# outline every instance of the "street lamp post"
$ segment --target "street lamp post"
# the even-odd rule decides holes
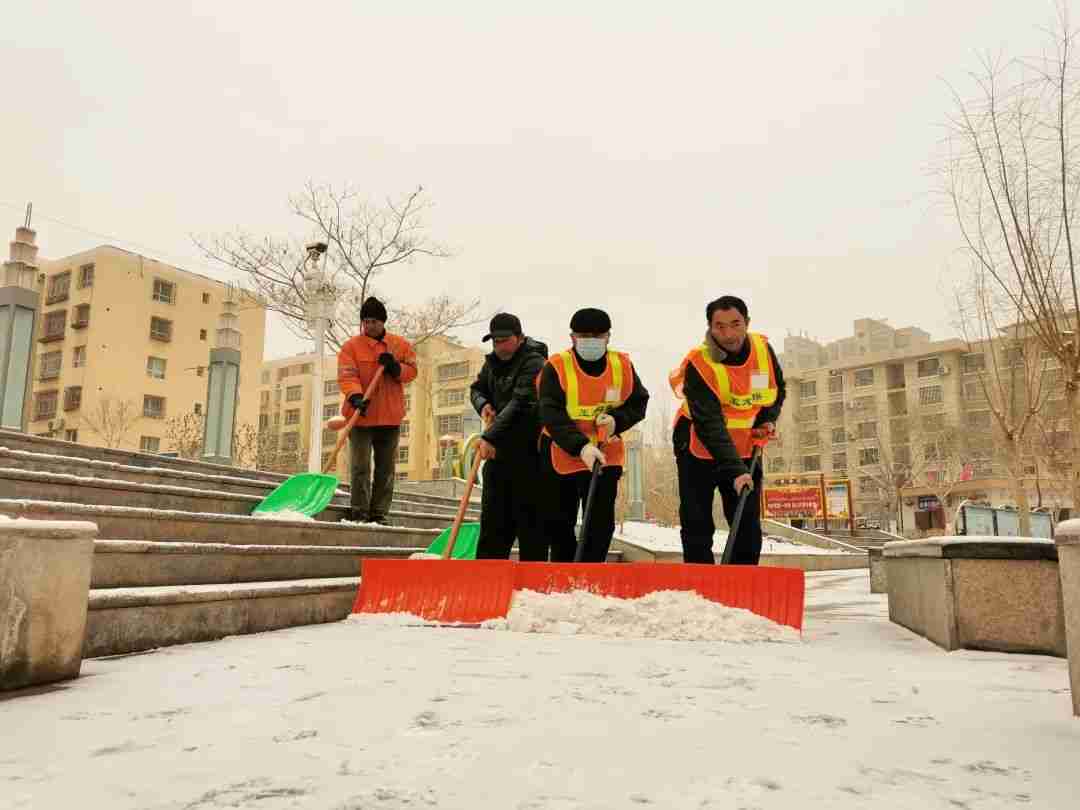
[[[0,272],[0,427],[23,431],[27,421],[26,406],[30,384],[35,323],[39,309],[39,294],[35,286],[37,274],[35,232],[30,227],[31,209],[28,205],[24,226],[17,228],[15,239],[10,245],[10,257]]]
[[[229,286],[224,300],[216,334],[215,347],[210,351],[202,460],[213,463],[231,465],[233,460],[241,358],[241,333],[239,329],[239,317],[236,312],[238,305],[236,288]]]
[[[319,262],[329,247],[324,241],[306,245],[307,253],[307,266],[304,275],[306,321],[313,332],[315,361],[313,365],[313,375],[310,419],[308,471],[314,473],[321,472],[322,446],[322,415],[324,396],[324,368],[325,334],[336,303],[335,289],[328,279],[325,270],[325,262]]]

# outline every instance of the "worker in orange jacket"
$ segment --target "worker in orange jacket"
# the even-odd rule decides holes
[[[361,414],[350,434],[351,479],[350,520],[360,522],[374,522],[386,525],[393,496],[400,427],[405,415],[404,386],[417,377],[416,353],[410,342],[403,337],[386,331],[387,311],[382,302],[373,296],[364,301],[361,308],[361,333],[349,339],[338,353],[338,381],[345,400],[341,413],[349,419],[357,408]],[[383,378],[369,400],[364,401],[364,394],[380,366],[384,369]]]

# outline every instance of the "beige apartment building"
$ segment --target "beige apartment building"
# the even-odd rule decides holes
[[[963,339],[931,341],[926,332],[913,328],[893,330],[882,322],[866,319],[855,321],[855,336],[823,346],[801,335],[784,340],[783,364],[788,396],[778,428],[780,436],[768,452],[768,473],[823,473],[829,478],[851,480],[856,514],[879,521],[884,528],[895,518],[896,492],[888,492],[891,473],[902,472],[914,479],[900,491],[908,519],[902,529],[909,534],[916,529],[920,511],[934,511],[933,501],[943,475],[954,475],[958,462],[966,466],[965,480],[951,486],[945,512],[963,498],[998,501],[1008,489],[1008,479],[994,440],[994,420],[979,377],[990,365],[990,344],[980,344],[972,351]],[[964,438],[948,473],[940,438],[951,431]],[[1008,358],[1009,346],[995,341],[993,348],[1004,368],[1015,368],[1017,364]],[[1050,400],[1060,400],[1061,391],[1052,390]],[[1033,480],[1028,487],[1034,493],[1038,486]]]
[[[167,437],[169,421],[190,414],[200,418],[206,405],[209,357],[228,287],[224,283],[113,246],[101,246],[75,255],[43,262],[39,278],[42,300],[36,344],[33,389],[28,428],[30,433],[96,445],[105,445],[156,453],[176,451]],[[255,301],[242,295],[238,312],[243,340],[237,424],[256,424],[259,414],[257,388],[264,347],[266,309]]]
[[[456,452],[464,438],[480,429],[480,421],[469,401],[468,390],[483,364],[484,353],[481,349],[466,347],[442,336],[424,340],[417,348],[418,377],[406,387],[406,417],[401,426],[397,473],[398,480],[431,480],[442,476],[441,464],[444,454]],[[259,381],[259,428],[269,437],[268,444],[273,447],[263,457],[276,469],[292,472],[306,467],[316,355],[306,354],[269,361],[263,364]],[[322,423],[341,412],[342,400],[337,382],[337,359],[333,354],[324,358],[324,393]],[[324,429],[321,434],[324,466],[338,438],[337,432]],[[348,446],[341,453],[337,473],[346,481],[349,474]]]

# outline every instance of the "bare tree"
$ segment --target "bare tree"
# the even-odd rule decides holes
[[[1078,86],[1073,51],[1075,33],[1070,28],[1065,4],[1061,4],[1056,28],[1049,35],[1049,50],[1040,58],[1032,60],[984,59],[980,71],[972,75],[974,94],[970,100],[954,88],[955,113],[950,122],[950,153],[946,168],[946,189],[967,250],[1006,303],[1008,316],[1023,337],[1031,336],[1060,365],[1071,427],[1071,458],[1080,458],[1080,286],[1077,275],[1076,211],[1080,182],[1074,133],[1077,125]],[[1080,465],[1072,464],[1072,505],[1080,506]]]
[[[378,280],[385,272],[403,269],[419,257],[448,258],[451,252],[426,234],[425,216],[430,206],[421,186],[400,198],[377,204],[364,200],[356,187],[319,186],[309,181],[303,192],[290,198],[291,211],[303,222],[305,233],[297,237],[259,237],[239,231],[194,240],[205,256],[238,271],[248,280],[252,291],[271,311],[280,314],[291,333],[308,340],[313,336],[305,315],[308,295],[303,278],[307,254],[304,245],[313,240],[327,242],[326,264],[338,305],[326,334],[327,345],[336,351],[358,331],[360,302],[375,291]],[[479,300],[461,301],[440,294],[415,307],[389,305],[390,319],[396,329],[418,345],[431,336],[447,334],[478,321]]]
[[[168,419],[165,426],[165,437],[169,445],[181,458],[190,459],[198,459],[202,455],[204,435],[204,417],[188,411],[182,415]]]
[[[664,405],[651,410],[647,420],[642,426],[643,447],[642,453],[644,503],[646,514],[660,525],[669,527],[679,525],[679,496],[678,477],[672,442],[672,419],[669,407]]]
[[[100,436],[105,446],[111,448],[116,448],[124,444],[128,435],[142,415],[136,403],[129,400],[114,400],[107,396],[99,399],[97,407],[83,414],[83,420],[94,432]]]

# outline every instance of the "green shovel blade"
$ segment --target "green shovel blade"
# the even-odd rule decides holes
[[[332,475],[312,473],[291,476],[276,488],[254,509],[252,513],[273,513],[287,511],[298,512],[312,517],[321,512],[328,506],[335,494],[338,484],[338,479]]]
[[[460,527],[451,556],[452,559],[465,560],[475,560],[480,530],[480,522],[463,522]],[[442,554],[449,539],[451,528],[447,528],[442,531],[428,548],[426,552],[434,554]]]

